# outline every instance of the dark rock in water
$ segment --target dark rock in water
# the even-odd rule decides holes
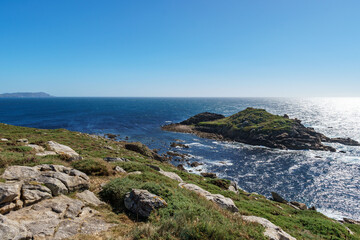
[[[186,170],[183,165],[184,164],[180,164],[177,166],[177,170],[178,169],[181,171],[186,171]]]
[[[339,143],[344,145],[355,146],[360,146],[360,143],[352,139],[348,138],[328,138],[324,141],[326,142]]]
[[[202,113],[194,116],[180,123],[162,126],[163,130],[169,131],[189,133],[195,134],[201,137],[219,140],[229,140],[254,145],[260,145],[272,148],[300,150],[319,150],[335,152],[337,150],[332,147],[324,145],[322,142],[336,142],[348,145],[356,146],[360,146],[360,143],[348,138],[329,138],[320,133],[316,132],[313,128],[309,128],[302,125],[300,120],[296,119],[290,119],[287,115],[280,116],[269,113],[263,109],[248,108],[229,117],[210,113]]]
[[[118,135],[113,134],[109,133],[104,135],[110,139],[113,139],[117,138]]]
[[[193,162],[189,165],[192,167],[197,167],[201,165],[203,165],[203,163],[201,163],[194,161],[196,162]]]
[[[168,150],[167,155],[174,157],[178,157],[182,159],[182,160],[186,158],[188,155],[176,152],[177,151],[169,151]]]
[[[148,157],[152,158],[156,160],[163,161],[165,161],[162,157],[150,149],[145,145],[139,142],[134,142],[130,143],[126,143],[125,146],[126,149],[129,150],[140,153],[141,154]]]
[[[290,203],[298,208],[302,210],[306,210],[309,208],[307,208],[306,204],[297,202],[295,201],[291,201]]]
[[[175,147],[185,148],[189,148],[189,146],[181,143],[172,142],[170,145],[170,147],[177,148]]]
[[[167,205],[166,201],[162,199],[162,198],[151,193],[146,190],[136,189],[134,189],[130,192],[129,192],[125,195],[124,204],[127,209],[138,216],[146,218],[150,216],[151,212],[156,209],[163,207],[166,207]]]
[[[275,192],[271,192],[273,200],[277,202],[284,203],[285,203],[285,204],[289,202],[286,200],[278,194]]]
[[[224,118],[226,117],[222,115],[214,113],[205,112],[196,115],[186,120],[181,122],[180,124],[187,125],[198,124],[196,123],[212,121]]]
[[[217,175],[214,173],[202,173],[200,174],[204,177],[214,178],[217,178]]]

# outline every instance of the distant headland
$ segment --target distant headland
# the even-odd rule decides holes
[[[43,92],[19,92],[15,93],[6,93],[0,94],[0,98],[49,98],[54,97],[47,93]]]

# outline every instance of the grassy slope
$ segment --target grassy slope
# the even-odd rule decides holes
[[[253,130],[251,129],[256,129],[265,132],[276,130],[289,131],[294,123],[294,120],[288,119],[281,116],[275,115],[272,114],[263,109],[248,108],[244,110],[229,117],[209,122],[202,122],[198,125],[209,125],[222,126],[234,130],[239,130],[247,132]],[[243,124],[246,120],[247,124]]]
[[[0,171],[9,165],[35,165],[43,163],[53,163],[73,166],[91,175],[91,190],[99,194],[101,184],[108,183],[100,195],[113,206],[97,208],[107,220],[119,224],[110,231],[103,234],[101,239],[118,239],[122,237],[126,239],[222,239],[263,239],[262,233],[263,228],[255,224],[249,224],[242,222],[240,218],[218,207],[193,193],[178,187],[178,183],[160,174],[145,164],[159,165],[163,170],[176,172],[187,182],[194,183],[213,193],[219,193],[232,198],[242,214],[259,216],[264,217],[283,228],[286,232],[299,239],[360,239],[360,226],[347,225],[356,235],[350,236],[344,226],[333,220],[317,212],[308,210],[304,211],[296,210],[286,205],[270,201],[259,195],[243,193],[237,194],[222,189],[214,184],[214,180],[206,179],[196,175],[179,171],[170,164],[159,162],[123,148],[123,143],[92,137],[88,135],[62,129],[52,130],[46,130],[11,126],[0,124],[0,138],[8,138],[10,142],[0,142]],[[121,199],[132,188],[144,188],[164,198],[169,206],[152,214],[148,221],[137,221],[136,217],[127,214],[124,210]],[[71,147],[85,158],[82,162],[70,163],[57,156],[36,157],[30,149],[15,143],[18,138],[27,138],[30,142],[42,145],[49,140],[53,140]],[[144,173],[140,175],[126,175],[122,174],[114,175],[112,168],[116,165],[105,162],[101,159],[108,156],[125,157],[131,159],[131,162],[117,163],[129,172],[140,170]],[[94,239],[94,237],[80,236],[76,239]],[[104,146],[110,146],[115,150],[109,150]]]

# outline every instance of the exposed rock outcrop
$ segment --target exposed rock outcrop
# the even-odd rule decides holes
[[[206,199],[215,203],[220,207],[224,209],[226,209],[232,212],[237,212],[239,211],[232,199],[224,197],[223,195],[217,194],[213,194],[209,192],[194,184],[186,183],[181,183],[178,185],[182,188],[184,188],[195,192],[201,196],[206,198]]]
[[[34,205],[11,212],[5,216],[0,216],[0,235],[1,239],[63,239],[68,238],[77,234],[95,234],[108,229],[111,225],[102,220],[96,211],[90,208],[86,207],[82,201],[74,199],[62,195],[55,198],[42,201]]]
[[[84,190],[89,188],[88,177],[87,175],[75,169],[65,167],[61,165],[49,165],[46,164],[33,167],[21,166],[11,166],[5,169],[5,170],[1,177],[6,180],[11,182],[0,183],[0,213],[4,214],[17,209],[39,202],[39,201],[63,194],[79,190]]]
[[[134,189],[130,192],[129,192],[125,195],[124,204],[127,209],[138,216],[145,218],[149,217],[152,211],[159,208],[166,207],[167,205],[166,201],[160,197],[151,193],[146,190],[136,189]]]
[[[98,205],[105,204],[100,200],[98,199],[96,195],[92,192],[88,190],[86,190],[82,192],[78,192],[76,195],[76,197],[87,203],[96,206],[100,206]]]
[[[242,219],[246,222],[258,223],[258,224],[262,225],[265,229],[264,236],[268,237],[271,240],[295,240],[297,239],[293,237],[284,231],[279,227],[275,225],[267,219],[255,216],[242,216]]]
[[[48,141],[47,143],[50,150],[56,152],[56,153],[65,157],[69,160],[80,160],[83,158],[71,148],[65,145],[60,144],[54,141]]]

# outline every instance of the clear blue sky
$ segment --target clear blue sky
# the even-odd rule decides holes
[[[258,96],[360,96],[360,0],[303,0],[299,1],[281,0],[175,0],[133,0],[129,1],[113,0],[1,0],[0,5],[0,92],[35,91],[44,91],[57,96],[217,96],[237,97]]]

